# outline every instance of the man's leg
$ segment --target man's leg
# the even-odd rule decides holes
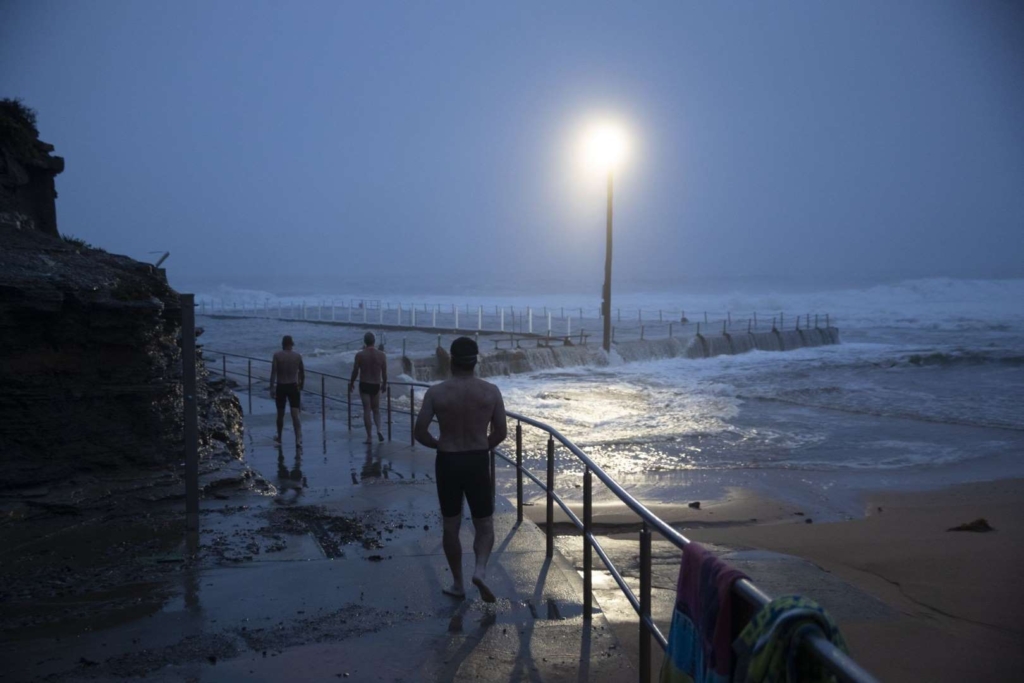
[[[372,438],[372,419],[373,421],[371,402],[372,400],[370,395],[368,394],[361,393],[360,396],[363,408],[363,418],[367,437],[365,443],[369,444],[373,443]]]
[[[371,402],[373,419],[375,423],[379,440],[383,442],[383,436],[381,430],[380,403],[380,392],[372,396]]]
[[[486,583],[486,568],[495,540],[493,525],[493,516],[473,519],[475,534],[474,540],[475,568],[473,574],[472,582],[480,591],[482,599],[486,602],[495,602],[495,597]]]
[[[298,407],[293,407],[290,412],[297,445],[302,445],[302,439],[300,415],[300,411]]]
[[[276,441],[280,442],[282,438],[284,415],[284,405],[279,399],[276,404],[277,412],[276,424],[277,432]]]
[[[443,548],[452,576],[452,584],[450,588],[444,589],[444,593],[458,597],[464,597],[465,593],[462,572],[462,550],[459,536],[461,525],[461,514],[450,517],[443,517]]]

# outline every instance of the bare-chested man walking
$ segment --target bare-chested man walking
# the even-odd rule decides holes
[[[364,349],[356,354],[349,386],[350,395],[358,376],[359,382],[359,392],[363,407],[364,423],[367,435],[366,444],[372,444],[372,428],[375,422],[379,441],[385,441],[381,432],[380,405],[380,394],[387,392],[387,362],[386,355],[375,347],[375,335],[368,331],[364,336]]]
[[[495,602],[495,597],[486,583],[486,567],[494,542],[493,515],[494,498],[491,485],[489,452],[507,437],[506,413],[500,391],[496,386],[473,376],[478,354],[477,342],[467,337],[460,337],[451,344],[452,378],[427,390],[415,427],[415,439],[428,448],[436,448],[435,476],[443,523],[443,547],[452,574],[453,584],[444,593],[461,598],[465,595],[462,571],[462,550],[459,538],[463,496],[467,500],[473,520],[475,535],[474,541],[475,567],[472,580],[485,602]],[[429,430],[432,419],[437,416],[441,436],[436,440]]]
[[[282,350],[276,352],[273,356],[270,380],[270,395],[276,401],[277,415],[277,429],[276,442],[280,443],[282,438],[285,404],[289,404],[297,446],[302,444],[300,416],[300,394],[304,384],[304,368],[302,356],[292,350],[294,343],[290,335],[285,335],[282,340]]]

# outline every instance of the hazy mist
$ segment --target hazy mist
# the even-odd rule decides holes
[[[616,177],[615,281],[621,285],[737,276],[836,282],[923,276],[1022,277],[1024,265],[1024,5],[1010,2],[680,3],[260,3],[50,2],[8,1],[0,5],[0,96],[19,97],[39,112],[40,133],[68,162],[57,182],[59,228],[110,250],[148,259],[150,250],[171,250],[168,268],[175,285],[229,284],[275,290],[361,285],[368,293],[419,282],[427,289],[484,288],[525,281],[598,295],[604,255],[604,185],[600,176],[581,173],[573,158],[580,127],[593,115],[610,114],[630,127],[631,156]]]

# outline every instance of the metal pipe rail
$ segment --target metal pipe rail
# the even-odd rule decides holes
[[[651,550],[652,532],[656,532],[679,549],[684,549],[691,541],[657,516],[629,493],[569,439],[548,424],[513,411],[506,411],[507,417],[516,421],[514,459],[502,448],[494,449],[495,454],[515,469],[517,480],[517,517],[520,522],[523,517],[522,479],[524,475],[546,493],[547,543],[547,556],[553,555],[553,507],[556,503],[565,513],[569,520],[582,534],[584,546],[584,620],[589,621],[592,616],[592,602],[591,549],[597,554],[639,617],[640,661],[640,680],[645,683],[651,679],[650,643],[652,638],[664,651],[667,647],[667,639],[654,622],[651,613]],[[592,529],[592,476],[596,476],[611,492],[641,519],[640,542],[640,596],[636,595],[599,542]],[[819,630],[806,636],[799,646],[803,647],[842,683],[878,683],[874,677],[829,641]],[[580,519],[554,490],[554,454],[556,440],[584,465],[584,520]],[[547,483],[523,465],[522,423],[536,428],[548,434],[546,453]],[[743,579],[734,583],[735,594],[755,611],[770,602],[770,598],[749,580]],[[389,381],[390,385],[410,387],[410,429],[412,433],[415,417],[415,387],[427,389],[431,386],[423,382]],[[212,350],[206,352],[222,356],[222,372],[227,375],[226,357],[271,363],[264,359]],[[307,371],[314,374],[349,382],[347,378],[317,371]],[[351,395],[346,400],[349,406],[349,430],[351,430]],[[389,441],[392,408],[388,400]],[[321,380],[321,397],[341,400],[326,395]]]

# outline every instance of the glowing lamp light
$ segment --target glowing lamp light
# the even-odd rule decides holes
[[[625,158],[628,146],[625,132],[622,128],[613,124],[604,123],[593,127],[586,136],[585,143],[586,156],[588,164],[600,171],[611,171],[617,169]]]

